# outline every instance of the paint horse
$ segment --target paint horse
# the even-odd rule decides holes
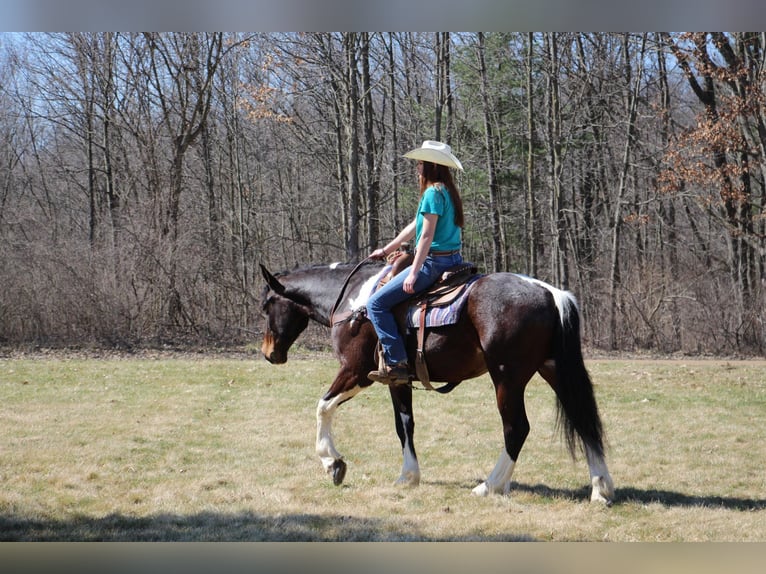
[[[573,459],[579,450],[584,451],[590,474],[591,500],[611,504],[615,489],[604,456],[603,430],[591,380],[582,358],[579,309],[573,295],[536,279],[510,273],[485,274],[472,284],[456,324],[429,329],[424,344],[426,363],[431,381],[447,383],[437,390],[446,394],[463,381],[489,373],[494,386],[505,445],[491,473],[472,493],[480,496],[509,493],[512,473],[530,429],[524,402],[525,387],[535,373],[539,373],[555,392],[559,422]],[[332,346],[341,366],[333,382],[317,406],[316,452],[336,485],[342,484],[347,467],[332,438],[332,419],[338,407],[372,384],[366,374],[377,367],[376,345],[378,340],[371,324],[360,311],[385,269],[382,264],[368,262],[355,267],[349,264],[308,267],[274,275],[260,265],[266,284],[263,296],[263,310],[266,320],[262,349],[265,359],[276,364],[286,363],[288,350],[311,319],[331,328]],[[388,385],[395,415],[395,426],[403,450],[403,467],[396,485],[417,486],[421,477],[414,444],[413,388],[411,384]],[[414,364],[416,337],[411,331],[406,336],[410,364]],[[331,316],[335,308],[344,319],[333,321]]]

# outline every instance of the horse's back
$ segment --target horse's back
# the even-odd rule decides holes
[[[502,348],[505,354],[509,351],[538,354],[542,350],[547,356],[560,319],[554,295],[555,287],[552,292],[547,285],[534,279],[511,273],[498,272],[486,275],[476,282],[470,294],[466,310],[468,317],[478,334],[485,351]]]
[[[482,313],[504,314],[509,313],[538,313],[549,314],[551,309],[555,310],[555,300],[554,293],[559,290],[536,279],[513,273],[505,272],[498,272],[483,276],[477,281],[472,290],[469,300],[476,309],[480,309]]]

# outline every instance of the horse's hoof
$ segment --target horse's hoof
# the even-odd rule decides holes
[[[613,499],[609,498],[593,493],[590,498],[591,503],[600,503],[604,504],[607,508],[611,508],[613,505]]]
[[[333,483],[335,486],[339,486],[342,484],[346,474],[347,466],[345,462],[341,459],[337,459],[333,462],[332,469]]]
[[[596,476],[592,478],[591,502],[599,502],[604,504],[608,507],[611,507],[613,503],[614,493],[614,488],[611,477]]]
[[[485,497],[489,495],[490,491],[487,486],[486,482],[482,482],[481,484],[476,487],[472,490],[472,494],[475,496]]]
[[[410,488],[414,488],[419,486],[420,480],[420,475],[415,473],[407,473],[402,475],[393,483],[397,487]]]
[[[503,486],[491,485],[485,481],[480,484],[472,490],[472,494],[475,496],[485,497],[493,495],[499,495],[506,496],[510,494],[510,482],[506,482]]]

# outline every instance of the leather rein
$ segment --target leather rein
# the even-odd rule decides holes
[[[335,316],[337,309],[341,302],[345,293],[345,291],[350,281],[353,276],[361,267],[364,264],[371,258],[368,256],[359,262],[352,270],[348,275],[345,280],[343,284],[339,294],[330,312],[330,324],[333,325],[337,323],[342,321],[342,319],[336,322],[335,320]]]

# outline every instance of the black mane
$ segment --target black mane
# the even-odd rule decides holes
[[[354,294],[356,289],[365,281],[380,270],[382,266],[380,262],[366,261],[360,265],[353,263],[316,264],[296,268],[292,270],[275,273],[274,277],[286,288],[282,296],[302,305],[312,308],[317,316],[328,318],[333,307],[344,285],[348,279],[348,285],[345,295]],[[267,284],[262,292],[262,300],[266,300],[271,290]]]

